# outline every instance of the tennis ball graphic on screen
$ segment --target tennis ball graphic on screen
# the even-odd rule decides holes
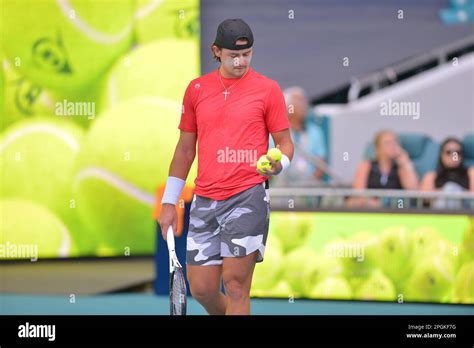
[[[173,40],[169,39],[155,42],[138,47],[125,56],[119,59],[108,75],[101,101],[104,108],[113,106],[120,102],[139,96],[152,96],[172,100],[181,104],[186,89],[190,81],[198,76],[199,68],[199,47],[197,41],[187,40]],[[200,88],[197,84],[194,88]]]
[[[125,248],[129,248],[130,254],[149,253],[154,249],[155,231],[155,222],[152,217],[152,209],[154,204],[156,189],[166,183],[169,167],[179,135],[178,126],[180,115],[180,104],[171,105],[153,97],[140,97],[123,103],[107,111],[97,118],[89,130],[85,139],[76,163],[76,174],[74,180],[74,191],[77,198],[77,208],[83,223],[87,226],[83,231],[104,248],[123,254]],[[195,164],[188,175],[188,183],[192,183],[196,175]]]
[[[385,275],[386,275],[393,281],[395,286],[399,289],[403,284],[411,270],[412,250],[412,239],[410,238],[408,230],[402,226],[397,226],[395,227],[390,227],[385,229],[380,237],[378,245],[379,266]]]
[[[276,247],[274,247],[270,244],[268,242],[265,251],[264,261],[256,265],[253,277],[252,286],[253,289],[263,291],[268,291],[278,283],[281,274],[283,258],[281,251]]]
[[[311,233],[315,217],[310,214],[298,213],[277,213],[271,215],[270,222],[270,227],[271,233],[276,235],[280,241],[283,248],[283,252],[286,253],[297,247],[304,245]]]
[[[352,291],[350,286],[346,279],[342,277],[329,277],[322,280],[322,281],[315,285],[308,295],[308,297],[312,298],[323,299],[352,299]]]
[[[469,262],[474,260],[474,218],[470,218],[470,223],[466,229],[464,233],[463,240],[461,248],[461,259],[463,263]]]
[[[341,259],[344,267],[344,274],[348,277],[365,277],[369,275],[378,261],[377,255],[379,248],[379,242],[377,237],[368,232],[360,232],[355,235],[345,240],[343,244],[344,248],[344,254]]]
[[[270,297],[287,298],[294,297],[293,291],[287,281],[283,280],[280,280],[277,285],[272,288],[268,293]]]
[[[375,270],[358,288],[355,292],[354,298],[360,300],[371,300],[390,301],[395,300],[397,295],[395,287],[390,279],[386,276],[379,270]]]
[[[452,261],[441,256],[432,256],[419,263],[414,270],[405,286],[405,299],[408,301],[433,302],[446,302],[451,292],[451,290],[455,277],[455,267]]]
[[[435,229],[431,227],[426,226],[418,228],[411,233],[410,234],[410,238],[412,239],[413,247],[413,256],[415,260],[419,256],[423,255],[429,248],[432,244],[439,240],[443,238],[441,234]]]
[[[3,91],[4,103],[2,110],[4,110],[4,116],[0,125],[0,128],[3,129],[15,122],[30,117],[37,115],[54,115],[55,102],[51,94],[47,92],[39,85],[31,81],[20,75],[18,71],[13,67],[9,61],[3,58],[2,65],[2,73],[5,78]]]
[[[474,262],[471,261],[463,265],[458,272],[453,287],[453,301],[457,303],[465,303],[474,304]]]
[[[135,37],[140,44],[165,38],[175,38],[182,39],[195,37],[199,37],[200,30],[199,21],[199,0],[138,0],[135,15]]]
[[[313,275],[312,279],[308,279],[308,275],[312,273],[309,269],[313,263],[313,260],[317,260],[317,254],[311,249],[307,247],[301,247],[293,250],[284,257],[283,267],[284,271],[283,277],[290,285],[297,295],[303,295],[305,288],[310,287],[304,282],[311,281],[317,277]]]
[[[35,259],[36,257],[43,258],[50,258],[71,256],[73,249],[70,233],[64,223],[54,214],[49,210],[43,206],[33,202],[19,199],[0,199],[0,249],[3,255],[0,255],[0,258],[24,258]]]
[[[84,135],[82,129],[72,123],[65,120],[58,120],[42,117],[37,117],[16,123],[4,131],[0,138],[0,171],[2,178],[2,184],[0,188],[0,197],[15,197],[35,201],[45,206],[65,220],[71,212],[71,191],[72,177],[75,159],[79,151],[81,142]]]
[[[2,2],[4,14],[3,18],[4,48],[6,56],[12,61],[18,61],[22,74],[33,81],[45,87],[71,94],[88,87],[95,80],[112,64],[117,57],[128,50],[132,42],[134,1],[130,0],[105,1],[87,0],[22,0],[20,1],[6,1]]]
[[[342,276],[343,270],[343,266],[338,258],[318,254],[307,260],[307,264],[302,268],[301,282],[301,288],[303,295],[308,296],[316,284],[320,282],[323,278],[338,276]],[[296,252],[300,249],[296,249],[292,252]]]

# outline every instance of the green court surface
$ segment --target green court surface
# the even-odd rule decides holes
[[[120,294],[93,296],[75,296],[75,303],[70,303],[70,296],[57,296],[1,294],[0,299],[0,314],[5,315],[167,315],[169,311],[169,300],[167,296],[156,296],[152,294]],[[343,301],[296,300],[292,304],[288,300],[276,299],[251,299],[251,310],[253,315],[474,315],[474,305],[454,305],[399,303],[365,302]],[[202,308],[194,299],[188,299],[188,315],[201,315],[206,314]]]

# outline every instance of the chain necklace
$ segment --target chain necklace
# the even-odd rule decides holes
[[[230,94],[229,90],[240,82],[246,75],[250,68],[249,67],[245,73],[238,81],[233,84],[228,88],[226,88],[222,80],[221,75],[219,69],[218,70],[219,79],[225,91],[221,93],[223,93],[225,97],[225,102],[227,98],[228,93],[229,94]]]

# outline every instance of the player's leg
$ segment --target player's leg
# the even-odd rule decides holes
[[[250,290],[253,272],[257,259],[257,255],[258,251],[256,251],[244,257],[228,258],[224,258],[223,269],[223,277],[225,290],[227,298],[227,307],[226,314],[239,315],[246,315],[250,314]]]
[[[220,255],[220,227],[215,217],[215,209],[217,202],[213,200],[197,196],[195,196],[191,205],[190,214],[190,220],[187,238],[187,252],[186,259],[188,280],[192,296],[206,309],[209,314],[225,314],[225,296],[220,292],[222,275],[222,259]]]
[[[224,259],[223,268],[223,276],[225,291],[227,298],[227,309],[226,314],[250,314],[250,304],[249,297],[251,284],[255,263],[263,260],[265,245],[268,233],[269,217],[269,200],[263,185],[257,185],[219,203],[217,209],[217,220],[222,227],[221,234],[221,255]]]
[[[191,293],[194,299],[196,299],[206,310],[210,315],[224,315],[226,311],[226,298],[221,291],[222,267],[217,265],[212,266],[195,266],[187,264],[187,275]]]

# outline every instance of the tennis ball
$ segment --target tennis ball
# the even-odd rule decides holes
[[[268,149],[267,156],[270,156],[273,160],[277,162],[281,160],[282,155],[281,151],[277,148],[273,148],[269,150]]]
[[[344,267],[344,274],[348,277],[352,277],[363,278],[368,276],[372,271],[378,261],[377,252],[378,254],[379,243],[378,238],[369,232],[360,232],[347,239],[343,242],[344,254],[341,260]]]
[[[308,297],[312,298],[323,299],[352,299],[352,291],[350,286],[346,279],[342,277],[329,277],[324,279],[320,282],[314,286],[314,287],[308,295]]]
[[[272,166],[271,167],[271,162],[267,159],[266,155],[262,155],[258,160],[257,163],[257,170],[263,174],[264,169],[266,169],[271,170]]]
[[[377,247],[380,262],[379,266],[383,273],[389,277],[394,283],[397,288],[401,288],[411,270],[412,258],[412,241],[406,228],[402,226],[394,226],[385,229],[380,237],[380,240]]]
[[[4,116],[0,125],[0,128],[3,129],[15,122],[30,117],[37,115],[54,115],[54,100],[50,93],[46,92],[40,85],[32,82],[19,74],[19,73],[11,64],[8,60],[2,58],[2,73],[5,77],[3,94],[4,102],[3,111],[4,109]]]
[[[343,271],[343,267],[339,259],[332,257],[318,254],[307,260],[302,272],[300,283],[301,283],[301,289],[304,296],[309,296],[311,292],[315,285],[325,278],[329,277],[342,276]],[[292,252],[296,252],[300,249],[296,249],[296,250]]]
[[[270,220],[270,231],[277,236],[281,243],[284,253],[288,253],[289,251],[305,244],[311,233],[314,223],[314,216],[310,213],[297,213],[289,212],[287,213],[272,213]]]
[[[69,232],[66,226],[58,217],[45,207],[30,201],[18,199],[0,199],[0,258],[31,258],[29,259],[64,257],[74,255],[71,237]]]
[[[2,5],[5,14],[2,19],[3,25],[4,48],[6,56],[18,66],[22,74],[36,83],[48,88],[70,94],[74,94],[81,90],[87,89],[92,82],[97,80],[114,61],[117,57],[128,50],[132,43],[132,32],[134,0],[101,1],[91,0],[71,0],[67,1],[45,0],[23,0],[21,1],[4,1]]]
[[[135,35],[137,42],[144,43],[166,38],[177,38],[181,39],[190,38],[199,38],[200,31],[199,10],[199,0],[138,0],[135,15]]]
[[[171,100],[181,104],[186,89],[190,81],[199,75],[199,47],[197,42],[190,40],[163,40],[138,47],[117,62],[106,78],[106,85],[102,91],[101,102],[102,107],[106,109],[111,107],[122,101],[141,96],[153,96]]]
[[[474,262],[471,262],[464,264],[459,271],[456,277],[455,282],[453,288],[454,302],[459,303],[465,303],[474,304]]]
[[[155,223],[152,217],[152,210],[155,200],[156,188],[166,183],[169,167],[179,135],[178,127],[180,114],[180,105],[163,104],[160,99],[149,97],[140,97],[122,103],[102,114],[92,125],[87,134],[76,162],[76,172],[74,180],[74,192],[77,197],[77,208],[82,221],[86,227],[83,232],[100,245],[118,253],[123,253],[125,247],[132,254],[149,253],[154,250],[155,230]],[[188,182],[192,182],[196,175],[196,166],[193,165],[188,176]]]
[[[275,247],[267,242],[265,250],[265,258],[263,262],[256,264],[252,284],[252,288],[257,290],[268,291],[277,284],[281,274],[283,258],[281,252],[277,246]]]
[[[470,223],[467,227],[464,233],[463,240],[461,248],[461,258],[463,263],[469,262],[470,261],[474,261],[474,218],[470,218]]]
[[[311,266],[317,258],[317,254],[312,250],[306,247],[301,247],[291,251],[290,253],[285,256],[283,265],[284,271],[284,279],[287,280],[291,287],[295,292],[296,294],[301,295],[304,293],[305,288],[308,288],[307,284],[303,284],[307,281],[306,277],[311,273]],[[313,279],[318,277],[313,274]]]
[[[72,198],[70,194],[71,179],[74,162],[80,148],[80,144],[84,135],[82,130],[74,124],[70,122],[41,117],[37,117],[27,120],[21,121],[6,129],[0,138],[0,172],[2,176],[2,182],[0,193],[1,197],[16,197],[34,201],[44,205],[63,219],[68,215]]]
[[[2,179],[2,184],[0,188],[0,196],[6,198],[20,198],[33,201],[44,206],[59,217],[69,228],[74,239],[79,238],[78,247],[82,248],[79,226],[76,217],[75,201],[71,191],[74,163],[84,135],[83,130],[73,123],[66,120],[56,120],[49,117],[34,117],[16,123],[4,131],[0,137],[0,172]],[[86,245],[87,240],[82,240]]]
[[[375,270],[360,286],[355,293],[354,299],[363,300],[371,300],[390,301],[395,300],[397,295],[396,290],[391,280],[386,276],[379,270]]]
[[[455,277],[455,267],[451,260],[446,259],[441,256],[431,256],[420,263],[414,270],[405,286],[405,298],[409,301],[434,302],[445,302],[450,293]]]
[[[435,229],[428,226],[418,228],[411,233],[410,237],[413,241],[412,240],[413,246],[413,254],[414,258],[421,257],[431,245],[442,238],[441,234]]]
[[[274,287],[268,292],[271,297],[283,298],[287,298],[294,297],[293,292],[293,291],[287,281],[283,280],[280,280],[276,286]]]

